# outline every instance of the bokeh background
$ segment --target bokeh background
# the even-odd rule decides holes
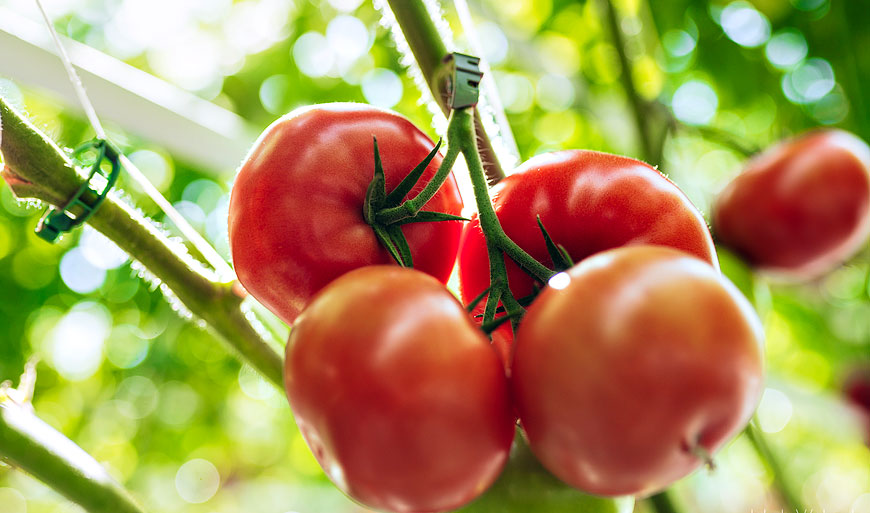
[[[297,432],[284,396],[232,357],[212,335],[175,314],[159,292],[133,270],[124,252],[87,227],[51,245],[32,234],[42,208],[15,200],[5,184],[0,185],[0,379],[17,379],[29,357],[40,357],[34,406],[39,416],[93,454],[153,512],[362,512],[326,480]],[[631,69],[621,69],[598,3],[558,0],[470,0],[473,24],[462,29],[451,1],[441,1],[458,48],[468,50],[470,34],[480,43],[514,134],[521,159],[559,148],[588,148],[637,156],[640,150],[620,75],[631,72],[643,98],[654,103],[645,117],[657,139],[663,140],[659,165],[706,214],[715,192],[740,170],[744,157],[737,146],[762,146],[817,125],[839,126],[870,140],[870,1],[858,0],[617,1]],[[57,31],[239,115],[250,138],[293,107],[331,101],[359,101],[400,111],[435,138],[432,116],[372,2],[356,0],[44,0]],[[816,511],[870,513],[870,454],[859,414],[842,399],[842,382],[853,369],[870,362],[870,252],[865,250],[839,270],[815,282],[799,286],[755,281],[737,261],[725,257],[723,268],[755,298],[766,327],[769,379],[758,413],[760,422],[804,502]],[[199,231],[227,258],[226,222],[228,194],[238,160],[210,167],[137,135],[136,120],[108,124],[111,136]],[[676,495],[691,511],[736,512],[779,510],[768,475],[745,439],[739,438],[718,455],[716,472],[700,471],[676,484]],[[12,79],[16,70],[0,69],[0,94],[24,111],[63,146],[72,147],[94,135],[77,108],[43,87]],[[81,510],[22,472],[0,465],[0,511],[7,513],[73,513]],[[14,19],[41,21],[30,0],[0,0],[0,23]],[[135,185],[122,179],[121,186],[140,209],[165,223],[158,210]]]

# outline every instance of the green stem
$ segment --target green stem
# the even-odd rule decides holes
[[[700,136],[723,146],[730,148],[746,157],[750,157],[760,152],[761,148],[754,144],[743,140],[737,136],[728,132],[714,127],[706,126],[690,126],[680,123],[677,125],[683,130],[696,132]]]
[[[622,70],[620,77],[635,119],[635,124],[642,152],[641,158],[645,160],[652,158],[654,145],[646,119],[648,113],[645,107],[646,103],[640,96],[633,79],[631,66],[625,50],[625,42],[616,10],[611,0],[600,0],[600,4],[603,9]]]
[[[437,172],[421,191],[413,198],[407,200],[401,204],[395,207],[382,210],[376,214],[375,219],[377,222],[388,225],[413,216],[420,212],[426,204],[438,191],[448,177],[457,158],[460,152],[460,148],[458,144],[452,144],[448,141],[446,153]],[[451,113],[451,122],[453,116]]]
[[[240,288],[230,283],[221,283],[198,263],[134,208],[110,195],[87,222],[106,236],[140,263],[174,294],[192,314],[201,319],[237,353],[276,386],[283,389],[283,359],[279,349],[265,341],[248,320],[241,306],[243,295]],[[16,196],[23,198],[36,198],[57,206],[63,205],[85,180],[58,146],[0,98],[0,147],[5,165],[14,176],[6,175],[7,180]]]
[[[481,228],[485,237],[488,246],[503,252],[541,282],[546,283],[554,272],[536,260],[511,240],[503,230],[490,200],[486,178],[477,148],[474,144],[475,134],[473,119],[469,109],[455,110],[452,116],[452,121],[448,128],[448,144],[454,144],[459,143],[461,152],[465,158],[472,184]]]
[[[744,431],[744,433],[754,448],[760,458],[768,468],[773,478],[773,485],[777,491],[787,511],[791,512],[802,513],[808,511],[801,502],[800,498],[787,481],[785,475],[784,470],[777,456],[768,443],[764,434],[757,426],[757,420],[753,419]]]
[[[446,115],[450,112],[446,90],[447,70],[444,65],[444,59],[448,54],[448,50],[422,0],[386,0],[404,37],[408,44],[435,101]],[[475,130],[478,134],[477,143],[479,154],[483,157],[485,173],[491,183],[495,183],[504,178],[504,174],[489,138],[485,132],[479,114],[475,112],[474,117]]]
[[[144,511],[123,487],[111,478],[104,468],[92,457],[70,440],[23,407],[9,399],[0,398],[0,459],[29,473],[38,479],[51,485],[55,490],[92,513],[143,513]]]
[[[669,492],[666,490],[649,497],[647,500],[650,504],[656,513],[681,513],[681,510],[677,506]]]

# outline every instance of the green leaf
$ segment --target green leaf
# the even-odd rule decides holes
[[[395,189],[386,196],[384,205],[386,208],[398,206],[417,183],[425,170],[434,158],[441,146],[443,140],[439,139],[434,148],[430,152],[398,185]],[[376,156],[377,160],[379,163],[379,156]]]

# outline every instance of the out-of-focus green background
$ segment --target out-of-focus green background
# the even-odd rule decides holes
[[[87,227],[51,246],[32,235],[41,209],[15,200],[4,183],[0,188],[0,379],[17,379],[28,357],[40,357],[34,405],[38,414],[105,464],[153,512],[335,513],[362,510],[337,492],[322,474],[296,430],[284,396],[241,365],[208,332],[178,317],[154,285],[140,279],[122,252]],[[642,96],[662,106],[647,118],[658,136],[670,111],[679,124],[666,140],[661,167],[706,214],[714,193],[741,169],[742,154],[701,137],[693,127],[714,127],[760,147],[817,125],[840,126],[870,140],[870,4],[865,0],[617,1],[634,77]],[[435,137],[431,118],[374,6],[362,0],[44,0],[59,31],[241,115],[256,132],[293,107],[330,101],[361,101],[402,112]],[[759,411],[760,421],[806,505],[816,511],[870,513],[870,454],[858,416],[841,398],[840,386],[848,371],[870,360],[870,252],[866,251],[829,276],[807,285],[756,284],[757,299],[766,328],[769,381]],[[556,148],[589,148],[639,156],[633,118],[620,84],[621,69],[597,3],[560,0],[471,0],[475,34],[490,65],[523,159]],[[113,137],[180,211],[227,257],[226,208],[236,161],[216,170],[200,169],[147,140],[109,124]],[[694,512],[779,511],[766,474],[746,441],[739,438],[718,456],[716,472],[700,471],[677,484],[678,497]],[[72,147],[93,136],[78,112],[37,88],[7,79],[12,70],[0,69],[0,95],[18,106],[64,146]],[[0,510],[4,513],[72,512],[81,510],[23,473],[0,465]],[[142,210],[162,220],[155,206],[131,183],[120,185]],[[30,0],[0,0],[0,7],[39,21]],[[460,50],[469,48],[451,1],[443,5]],[[746,272],[729,259],[723,267],[746,287]]]

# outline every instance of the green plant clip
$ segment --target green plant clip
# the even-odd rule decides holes
[[[452,72],[447,84],[447,89],[449,96],[449,104],[451,109],[460,109],[477,105],[479,98],[479,86],[483,74],[480,69],[480,58],[464,54],[453,52],[445,58],[448,63],[452,62]]]
[[[94,139],[79,146],[73,153],[73,158],[77,158],[86,151],[94,148],[97,152],[97,158],[93,163],[87,178],[68,202],[61,208],[51,207],[41,218],[34,232],[46,242],[55,242],[61,235],[84,223],[100,206],[116,182],[121,170],[120,153],[116,147],[104,139]],[[107,174],[102,168],[103,160],[108,160],[111,164],[111,171]],[[95,178],[105,183],[92,184]]]

